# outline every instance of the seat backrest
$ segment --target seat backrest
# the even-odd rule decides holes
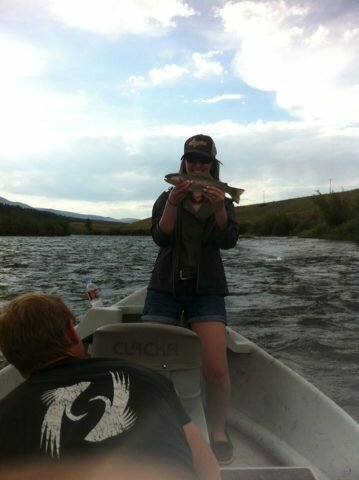
[[[92,357],[107,357],[127,359],[158,372],[171,379],[176,391],[186,410],[207,439],[208,435],[202,400],[201,383],[201,369],[202,361],[199,337],[193,332],[185,328],[151,323],[117,323],[104,326],[96,330],[93,336],[93,341],[91,353]]]
[[[201,352],[199,338],[195,333],[185,328],[151,323],[142,323],[120,324],[105,325],[96,330],[93,337],[92,356],[118,357],[129,359],[137,363],[165,374],[172,371],[196,369],[201,367]]]

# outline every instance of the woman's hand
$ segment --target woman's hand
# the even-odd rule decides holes
[[[168,199],[169,204],[175,207],[179,206],[179,205],[183,200],[187,194],[188,190],[191,185],[192,182],[187,180],[182,182],[178,185],[173,188],[170,192]]]
[[[221,190],[217,188],[212,186],[204,187],[203,193],[204,197],[211,203],[216,220],[217,224],[223,231],[227,225],[228,219],[227,211],[226,211],[224,202],[225,198],[225,193]]]
[[[203,189],[203,195],[211,204],[214,211],[214,212],[222,210],[224,207],[224,203],[225,195],[223,191],[215,187],[211,186],[208,186]]]

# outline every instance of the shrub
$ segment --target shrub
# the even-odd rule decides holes
[[[332,193],[328,195],[323,195],[318,190],[318,195],[311,198],[315,204],[319,209],[321,213],[323,218],[329,227],[335,227],[340,225],[345,222],[349,218],[350,214],[350,209],[348,203],[343,196],[337,193]]]

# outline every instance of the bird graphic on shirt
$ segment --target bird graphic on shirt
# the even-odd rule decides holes
[[[87,412],[76,416],[71,411],[73,405],[77,398],[89,387],[91,382],[85,381],[73,385],[50,390],[44,393],[41,397],[42,401],[48,406],[42,425],[41,430],[40,447],[42,448],[53,457],[60,458],[61,440],[61,429],[64,415],[75,423],[87,415]],[[87,435],[84,440],[91,442],[100,442],[106,439],[120,434],[128,430],[133,427],[136,421],[136,414],[129,409],[128,405],[130,390],[130,383],[129,378],[119,374],[118,372],[108,372],[111,374],[113,389],[113,396],[112,401],[105,396],[99,395],[90,399],[89,402],[100,400],[104,402],[105,406],[104,412],[98,422]]]
[[[89,433],[84,439],[91,442],[97,442],[102,441],[108,438],[113,437],[126,431],[133,427],[136,421],[136,414],[129,409],[128,405],[130,390],[130,383],[128,377],[123,376],[116,372],[110,372],[113,383],[113,398],[111,402],[107,397],[101,396],[96,396],[89,401],[102,400],[105,404],[105,410],[103,415],[97,424]]]
[[[80,382],[71,386],[50,390],[44,393],[41,398],[45,404],[49,406],[43,421],[41,431],[40,447],[44,448],[46,452],[50,452],[52,457],[56,456],[60,458],[60,445],[61,427],[64,414],[72,421],[78,421],[86,415],[86,413],[78,416],[73,415],[71,412],[72,405],[79,395],[87,389],[91,382]]]

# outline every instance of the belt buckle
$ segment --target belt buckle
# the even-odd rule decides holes
[[[189,279],[189,277],[184,277],[182,273],[184,272],[181,270],[179,270],[179,276],[180,280],[184,281]]]

